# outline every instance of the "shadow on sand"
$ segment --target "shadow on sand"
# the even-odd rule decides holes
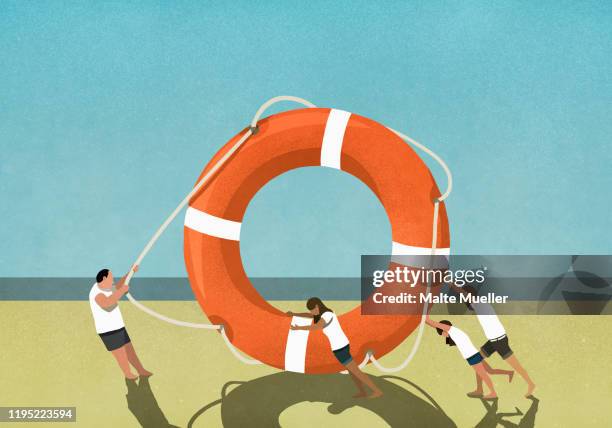
[[[174,425],[170,424],[159,406],[150,386],[148,377],[141,377],[138,382],[126,379],[127,392],[126,397],[128,408],[135,417],[141,426],[145,428],[179,428]]]
[[[304,402],[318,402],[329,403],[328,410],[331,414],[338,414],[351,407],[360,407],[376,414],[392,427],[456,427],[455,423],[447,416],[435,400],[421,388],[407,379],[394,376],[372,377],[384,393],[383,397],[375,399],[355,399],[351,398],[355,391],[355,387],[348,375],[337,374],[333,375],[306,375],[284,372],[263,377],[246,382],[229,382],[224,385],[221,392],[221,398],[205,405],[192,416],[188,424],[191,428],[200,416],[213,407],[220,404],[223,427],[234,428],[250,426],[257,427],[279,427],[279,417],[283,411],[296,404]],[[402,383],[413,392],[410,392],[391,380]]]
[[[535,419],[538,409],[539,403],[539,399],[533,396],[530,396],[531,404],[528,410],[524,414],[519,408],[515,408],[515,412],[498,412],[498,400],[490,401],[480,400],[487,411],[481,420],[474,428],[494,428],[500,425],[507,428],[531,428],[535,426]],[[505,419],[518,417],[518,415],[522,417],[515,422]]]

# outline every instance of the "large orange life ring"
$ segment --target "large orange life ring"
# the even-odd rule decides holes
[[[184,238],[184,254],[189,279],[196,298],[212,323],[222,324],[231,343],[246,354],[276,368],[307,373],[330,373],[344,369],[330,352],[327,340],[321,331],[290,331],[291,318],[268,303],[251,284],[243,268],[239,245],[241,222],[249,201],[262,186],[275,177],[292,169],[310,166],[323,166],[339,169],[360,179],[376,194],[388,214],[392,229],[392,254],[427,254],[431,249],[434,200],[440,193],[429,169],[409,145],[383,125],[364,117],[339,110],[322,108],[307,108],[276,114],[260,121],[258,129],[216,174],[211,182],[192,198],[185,217]],[[371,350],[378,359],[392,350],[418,326],[420,315],[362,315],[360,306],[338,317],[350,341],[352,354],[358,362]],[[443,254],[449,249],[449,229],[445,206],[440,203],[436,249]],[[211,160],[200,177],[210,169],[247,130],[243,130],[226,144]]]

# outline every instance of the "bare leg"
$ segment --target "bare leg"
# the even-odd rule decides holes
[[[486,395],[481,398],[485,399],[491,399],[498,398],[491,379],[482,363],[480,363],[472,366],[478,375],[488,387],[490,392]]]
[[[521,376],[528,384],[528,388],[527,392],[525,396],[528,397],[532,394],[536,386],[535,384],[529,376],[527,372],[520,363],[514,354],[505,359]]]
[[[357,379],[367,386],[373,391],[369,398],[379,397],[383,395],[382,391],[374,384],[368,375],[362,372],[354,361],[352,361],[345,365],[350,374],[354,375]]]
[[[115,350],[111,351],[112,354],[115,358],[119,366],[123,372],[126,379],[134,380],[138,377],[132,373],[130,367],[126,349],[125,345]]]
[[[514,373],[515,372],[510,370],[496,369],[492,368],[487,362],[483,360],[482,363],[486,370],[489,375],[504,375],[508,376],[509,383],[510,381],[511,383]]]
[[[349,374],[351,378],[357,387],[359,391],[358,393],[353,396],[353,398],[358,398],[365,397],[367,394],[365,389],[364,388],[364,384],[353,374],[349,372]]]
[[[481,398],[483,394],[483,389],[482,380],[479,376],[478,373],[475,373],[476,381],[476,388],[474,391],[467,393],[467,396],[471,398]]]
[[[130,342],[125,345],[126,352],[129,362],[137,371],[140,376],[151,376],[152,373],[145,369],[142,365],[139,359],[131,342]]]

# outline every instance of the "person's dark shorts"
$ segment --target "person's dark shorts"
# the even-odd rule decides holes
[[[511,356],[513,352],[509,345],[509,341],[507,336],[503,336],[502,338],[498,339],[488,340],[481,348],[481,353],[486,357],[490,356],[496,352],[503,358],[501,359],[506,359]]]
[[[99,335],[108,351],[112,351],[120,348],[131,341],[125,327],[119,329],[99,334]]]
[[[353,359],[350,353],[350,345],[346,345],[345,347],[335,350],[333,350],[333,352],[337,360],[343,365],[350,363]]]
[[[470,366],[472,366],[478,364],[483,361],[483,356],[479,353],[477,353],[468,358],[466,360]]]

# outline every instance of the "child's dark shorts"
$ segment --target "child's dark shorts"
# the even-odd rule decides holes
[[[466,360],[470,366],[476,365],[482,362],[483,360],[483,356],[479,353],[477,353],[468,358]]]

